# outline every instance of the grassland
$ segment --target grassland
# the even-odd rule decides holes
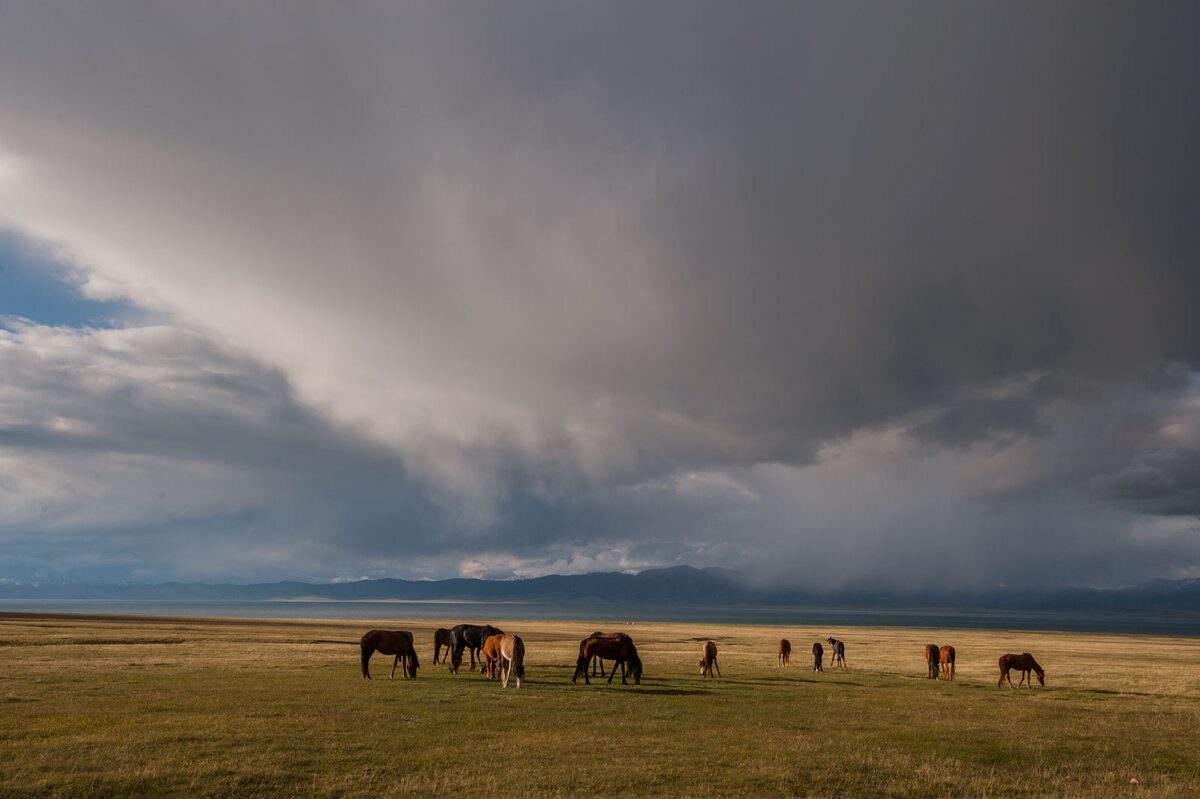
[[[433,623],[371,620],[361,622],[228,620],[7,615],[0,625],[0,796],[613,796],[1064,796],[1200,797],[1200,640],[1054,633],[852,628],[837,630],[750,626],[592,622],[494,622],[527,641],[527,681],[520,691],[431,664]],[[637,640],[647,673],[640,687],[569,682],[578,640],[594,629],[625,629]],[[375,655],[372,682],[359,679],[357,638],[372,626],[413,630],[423,662],[417,681],[387,680],[391,658]],[[1047,670],[1047,687],[1016,691],[996,688],[998,655],[1031,650]],[[959,653],[956,682],[925,680],[925,643],[952,643]],[[846,641],[848,670],[810,671],[810,644],[832,633]],[[717,641],[723,678],[701,681],[696,665],[703,639]],[[787,636],[796,648],[791,669],[776,668],[775,645]]]

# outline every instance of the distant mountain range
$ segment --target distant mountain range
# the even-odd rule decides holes
[[[193,583],[168,583],[148,585],[82,584],[0,585],[0,599],[143,600],[220,600],[253,601],[298,599],[552,602],[565,603],[604,600],[612,602],[736,606],[794,606],[852,608],[921,608],[1135,613],[1200,614],[1200,579],[1152,581],[1135,587],[1116,589],[1064,588],[1035,591],[1000,588],[974,592],[926,591],[896,592],[865,587],[822,593],[786,588],[756,588],[745,584],[735,573],[722,569],[679,566],[630,574],[610,572],[499,581],[460,579],[425,581],[386,579],[320,584],[288,581],[245,585]]]

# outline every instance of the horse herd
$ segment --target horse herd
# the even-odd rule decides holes
[[[480,672],[490,680],[499,678],[505,688],[513,675],[518,689],[524,677],[524,643],[519,636],[508,634],[491,625],[460,624],[450,629],[439,628],[434,634],[433,664],[449,662],[449,671],[457,673],[466,651],[470,658],[469,670],[475,670],[478,661]],[[597,631],[580,641],[572,684],[582,675],[586,684],[590,684],[589,667],[594,677],[598,667],[600,678],[605,678],[604,660],[612,661],[607,680],[610,685],[620,666],[623,685],[629,676],[639,686],[643,671],[642,662],[631,637],[625,633],[605,633]],[[368,664],[374,652],[395,656],[390,678],[394,678],[397,665],[403,663],[404,678],[415,678],[419,663],[412,632],[372,630],[362,636],[360,643],[362,678],[370,679]],[[1031,672],[1044,687],[1044,671],[1030,653],[1010,654],[1001,656],[999,687],[1007,680],[1009,687],[1032,686]],[[929,679],[953,680],[955,673],[955,647],[930,644],[925,647]],[[699,664],[701,677],[721,676],[715,643],[710,640],[703,644]],[[846,667],[844,642],[829,636],[831,666]],[[791,644],[788,639],[779,639],[777,663],[780,667],[790,666]],[[812,645],[813,671],[823,671],[824,645],[819,641]],[[1015,669],[1022,673],[1018,686],[1012,686],[1010,672]]]

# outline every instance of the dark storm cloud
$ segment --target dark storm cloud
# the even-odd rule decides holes
[[[1138,512],[1165,515],[1200,515],[1200,449],[1187,449],[1182,451],[1149,454],[1137,458],[1135,463],[1115,474],[1098,475],[1091,480],[1092,496],[1098,500]]]
[[[942,411],[933,420],[915,426],[910,432],[919,439],[945,446],[965,446],[984,439],[1005,439],[1034,434],[1046,429],[1038,423],[1035,407],[1027,400],[1012,397],[1000,399],[976,399],[964,401]]]
[[[107,415],[84,433],[14,417],[2,446],[27,452],[64,446],[161,455],[194,440],[198,458],[272,468],[290,439],[321,453],[354,430],[353,461],[383,459],[378,470],[347,466],[365,519],[352,527],[373,543],[394,535],[415,552],[449,551],[450,542],[501,553],[616,544],[631,552],[714,552],[731,542],[802,563],[808,550],[833,568],[866,573],[906,553],[1012,572],[975,533],[946,548],[936,543],[971,525],[970,503],[1036,498],[1039,514],[1010,518],[1024,529],[1075,529],[1072,512],[1123,501],[1122,479],[1187,500],[1190,482],[1173,467],[1145,465],[1148,451],[1186,459],[1190,438],[1155,437],[1166,415],[1179,414],[1200,356],[1195,307],[1200,295],[1200,106],[1196,8],[1185,4],[822,5],[472,4],[129,4],[118,7],[44,3],[0,11],[0,223],[61,244],[95,294],[128,298],[249,350],[311,411],[268,402],[231,437],[224,412],[147,404],[128,386],[135,416]],[[881,480],[872,445],[898,463],[889,474],[913,492],[956,492],[936,519]],[[383,474],[415,486],[411,531],[390,534],[401,507]],[[1066,575],[1079,540],[1065,532],[1045,560]],[[1174,395],[1145,386],[1148,373],[1175,375]],[[880,511],[855,519],[854,495],[875,497]],[[1113,521],[1105,540],[1132,548],[1127,527]],[[905,429],[927,447],[910,452],[890,434]],[[803,488],[837,474],[819,495]],[[909,480],[932,463],[947,471]],[[886,511],[908,506],[903,523]]]

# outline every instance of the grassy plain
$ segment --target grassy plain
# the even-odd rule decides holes
[[[0,618],[0,796],[610,796],[906,796],[1200,797],[1200,640],[1035,632],[955,631],[857,627],[834,630],[755,626],[596,622],[494,622],[527,642],[527,681],[520,691],[431,664],[433,622],[249,620],[9,615]],[[594,629],[624,629],[636,639],[647,670],[641,686],[569,684],[578,640]],[[416,681],[387,680],[392,658],[376,654],[370,682],[359,679],[357,639],[375,626],[414,631],[423,665]],[[1047,687],[1016,691],[996,688],[998,656],[1007,651],[1033,651],[1047,672]],[[832,633],[845,640],[849,669],[812,673],[810,645]],[[924,644],[954,644],[959,654],[954,683],[925,679]],[[697,664],[702,640],[716,641],[723,678],[700,680]],[[791,669],[776,668],[776,642],[787,636],[795,648]]]

